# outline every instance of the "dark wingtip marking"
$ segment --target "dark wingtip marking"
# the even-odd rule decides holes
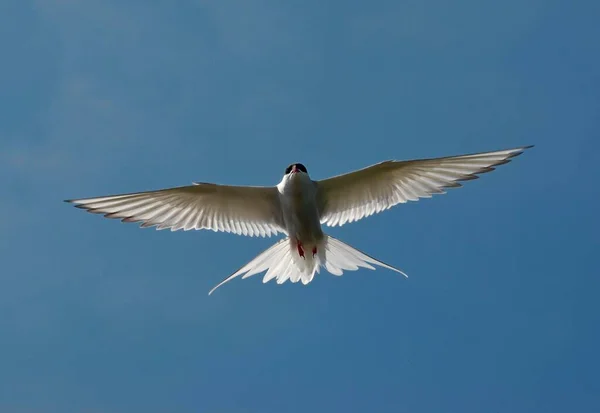
[[[460,178],[460,181],[464,181],[475,180],[481,178],[478,175],[470,174],[462,178]]]
[[[516,150],[518,151],[514,153],[509,155],[510,156],[506,159],[513,158],[519,156],[524,153],[525,150],[529,149],[534,147],[536,145],[527,145],[529,146],[524,146]]]
[[[449,181],[448,183],[443,186],[443,187],[450,188],[458,188],[463,186],[458,182],[456,181]]]
[[[103,216],[106,218],[116,219],[120,219],[124,218],[121,212],[117,211],[118,212],[108,213],[107,213]]]

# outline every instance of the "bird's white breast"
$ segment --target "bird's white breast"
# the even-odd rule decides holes
[[[316,201],[317,189],[313,181],[305,174],[298,173],[288,177],[278,185],[283,212],[284,221],[290,237],[295,237],[304,243],[311,243],[320,241],[323,237]]]

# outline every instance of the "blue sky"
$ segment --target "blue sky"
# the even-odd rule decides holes
[[[1,50],[0,197],[0,411],[33,413],[72,412],[116,413],[149,412],[277,413],[315,411],[372,412],[595,412],[600,410],[598,268],[598,175],[600,119],[600,7],[596,1],[369,1],[211,1],[153,2],[127,1],[7,0],[0,7]],[[260,276],[231,282],[209,297],[209,288],[276,241],[209,232],[159,232],[90,215],[62,203],[63,199],[163,188],[197,181],[259,185],[276,185],[288,163],[301,161],[317,180],[384,160],[442,156],[530,145],[537,146],[506,166],[443,196],[404,205],[329,233],[408,272],[410,279],[386,270],[350,272],[339,278],[321,274],[310,286],[262,284]]]

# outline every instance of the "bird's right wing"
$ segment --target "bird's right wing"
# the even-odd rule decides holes
[[[206,183],[194,183],[194,185],[144,192],[80,199],[66,200],[92,213],[104,214],[105,217],[120,219],[124,222],[142,222],[142,227],[157,226],[157,229],[186,230],[207,229],[251,236],[271,236],[279,232],[286,233],[277,189],[272,187],[231,186]]]

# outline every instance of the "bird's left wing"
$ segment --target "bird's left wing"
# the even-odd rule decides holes
[[[194,183],[194,185],[144,192],[80,199],[66,200],[78,207],[93,213],[104,214],[105,217],[120,219],[124,222],[142,222],[141,227],[150,227],[155,226],[159,229],[169,228],[173,231],[180,230],[207,229],[251,236],[271,236],[279,232],[286,233],[284,226],[280,204],[278,190],[274,187],[231,186],[206,183]]]
[[[473,180],[480,174],[492,171],[494,167],[509,162],[509,159],[521,154],[528,146],[513,149],[440,158],[403,161],[387,161],[353,172],[318,181],[317,202],[322,223],[329,226],[344,225],[390,208],[395,205],[412,201],[438,193],[444,193],[444,188],[460,187],[459,181]]]

